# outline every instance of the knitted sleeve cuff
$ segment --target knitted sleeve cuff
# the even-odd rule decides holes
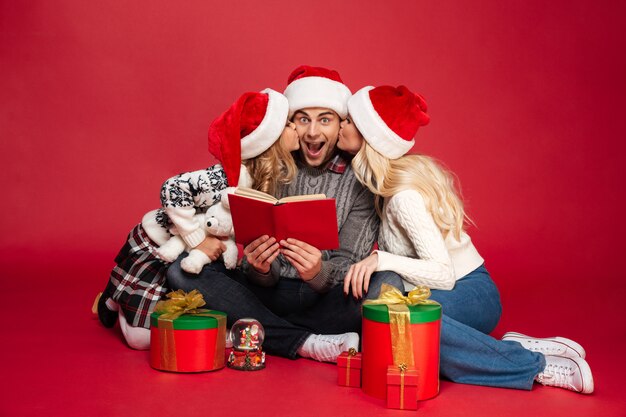
[[[393,260],[389,253],[387,252],[382,251],[378,250],[374,250],[371,254],[376,253],[378,258],[378,261],[376,271],[380,271],[393,270]]]
[[[309,286],[314,290],[321,293],[326,292],[331,288],[333,283],[331,271],[330,264],[327,262],[322,261],[322,266],[320,271],[315,277],[308,281],[306,281]]]
[[[261,273],[251,266],[244,257],[242,260],[242,264],[241,267],[248,280],[249,281],[257,285],[265,287],[271,287],[276,285],[279,281],[279,277],[276,272],[275,263],[272,264],[270,271],[266,274]]]
[[[181,237],[183,240],[189,247],[194,248],[200,244],[206,237],[206,233],[203,229],[199,228],[192,232],[183,236],[182,234]]]

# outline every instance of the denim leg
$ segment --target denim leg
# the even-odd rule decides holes
[[[500,318],[502,311],[499,292],[485,267],[481,266],[456,282],[455,287],[451,290],[431,290],[431,298],[441,304],[445,315],[482,332],[488,334],[495,328]]]
[[[251,291],[272,311],[277,315],[282,316],[303,311],[317,303],[323,295],[312,290],[306,283],[299,279],[281,278],[275,286],[271,287],[250,286]]]
[[[524,349],[519,343],[499,341],[488,335],[496,326],[501,314],[501,307],[498,289],[485,268],[481,266],[456,283],[455,288],[449,291],[433,290],[431,298],[439,302],[442,306],[443,313],[441,335],[440,369],[441,375],[455,382],[479,385],[530,390],[536,375],[545,368],[544,355]]]
[[[339,285],[332,288],[325,294],[320,294],[311,289],[305,282],[299,281],[303,287],[301,288],[302,300],[304,308],[300,311],[289,314],[283,317],[290,322],[320,334],[339,334],[349,332],[355,332],[360,333],[362,324],[361,309],[362,300],[356,300],[351,295],[345,296],[343,292],[343,286]],[[403,289],[402,276],[390,271],[383,271],[372,274],[366,299],[378,297],[382,284],[386,283]]]
[[[332,288],[327,292],[322,294],[316,293],[306,283],[302,283],[302,289],[305,299],[310,291],[317,300],[317,302],[300,311],[291,313],[282,317],[290,322],[318,334],[339,334],[349,332],[360,332],[361,326],[361,322],[360,301],[350,296],[345,296],[343,292],[343,287],[339,285]]]
[[[376,299],[379,295],[382,284],[387,284],[395,287],[404,293],[404,286],[402,278],[399,274],[391,271],[379,271],[371,275],[368,291],[364,299]]]
[[[188,291],[195,289],[201,292],[209,308],[228,313],[227,321],[230,328],[236,320],[246,317],[256,318],[264,327],[266,335],[263,347],[267,352],[281,356],[295,359],[297,350],[311,333],[307,330],[291,323],[275,314],[263,304],[251,289],[252,285],[247,283],[245,276],[236,270],[226,270],[222,262],[216,262],[206,265],[199,274],[188,274],[180,268],[180,260],[187,255],[183,254],[168,268],[167,278],[170,288]]]
[[[458,383],[530,390],[536,375],[545,368],[545,359],[543,355],[523,348],[518,342],[504,342],[444,315],[442,319],[440,362],[440,372],[442,376]]]

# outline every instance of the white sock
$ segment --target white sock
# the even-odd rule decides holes
[[[122,311],[120,309],[118,314],[120,326],[123,335],[126,341],[131,348],[139,350],[148,350],[150,347],[150,330],[142,327],[136,327],[128,325],[127,321]]]

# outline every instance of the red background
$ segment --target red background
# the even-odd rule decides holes
[[[586,2],[487,2],[469,5],[464,2],[392,2],[364,7],[361,2],[320,3],[314,6],[289,2],[239,2],[237,7],[204,2],[42,2],[2,2],[1,127],[4,207],[1,222],[0,250],[8,259],[16,252],[42,251],[48,258],[67,253],[113,258],[128,232],[145,212],[158,206],[161,182],[172,175],[209,166],[206,138],[207,125],[242,92],[270,87],[283,91],[289,71],[301,63],[337,68],[353,92],[365,85],[404,84],[427,97],[432,123],[419,132],[416,149],[441,159],[459,176],[470,215],[478,226],[469,231],[502,289],[521,281],[527,284],[554,282],[581,287],[581,292],[605,287],[625,292],[619,272],[625,228],[621,213],[624,145],[625,37],[619,25],[626,10],[622,3],[592,7]]]
[[[623,300],[626,295],[621,261],[625,231],[622,204],[625,200],[623,164],[626,62],[625,3],[617,1],[479,1],[298,2],[291,0],[218,2],[196,1],[0,1],[0,123],[3,208],[0,218],[0,273],[3,284],[20,291],[28,277],[81,288],[80,306],[90,305],[94,292],[104,287],[113,259],[131,227],[148,211],[158,206],[162,180],[180,172],[203,168],[211,164],[206,141],[207,125],[242,92],[270,87],[283,91],[289,71],[302,63],[336,68],[353,92],[366,85],[403,84],[426,97],[432,122],[418,133],[416,150],[440,158],[459,176],[468,210],[477,227],[469,231],[502,292],[505,309],[501,327],[534,333],[562,333],[602,349],[604,337],[617,335],[623,346],[625,334]]]

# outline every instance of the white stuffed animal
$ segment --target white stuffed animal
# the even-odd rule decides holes
[[[210,235],[217,237],[228,238],[223,240],[226,249],[222,254],[223,261],[227,269],[233,269],[237,266],[238,249],[234,240],[234,232],[231,214],[229,208],[228,193],[234,191],[232,187],[222,191],[221,201],[209,207],[205,213],[199,213],[194,216],[194,220]],[[181,266],[184,271],[196,274],[200,272],[204,265],[212,262],[205,253],[198,249],[190,249],[180,237],[176,235],[170,237],[166,241],[161,237],[157,239],[153,237],[156,228],[151,226],[150,230],[146,230],[151,238],[157,243],[162,243],[156,252],[159,257],[167,262],[172,262],[185,250],[189,251],[189,255],[181,261]],[[148,223],[155,224],[155,221],[147,221],[147,218],[152,219],[156,210],[147,214],[142,222],[145,228]],[[162,229],[159,233],[163,233]]]
[[[221,254],[224,264],[227,269],[233,269],[237,266],[238,250],[234,238],[234,231],[231,214],[229,209],[227,193],[223,193],[220,202],[210,206],[204,216],[204,221],[203,226],[208,234],[217,237],[228,238],[222,241],[227,249]],[[182,269],[190,273],[199,273],[204,265],[212,262],[205,253],[196,249],[192,249],[189,253],[188,257],[184,258],[181,262]]]

